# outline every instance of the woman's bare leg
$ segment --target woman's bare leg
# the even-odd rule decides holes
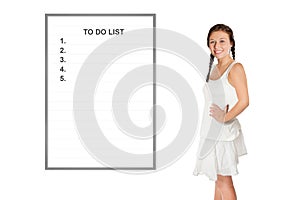
[[[220,189],[219,191],[217,180],[215,183],[215,189],[214,200],[222,200],[222,195]]]
[[[220,191],[221,192],[222,200],[235,200],[237,199],[236,194],[233,183],[232,178],[231,176],[226,176],[218,175],[217,180],[217,187]]]

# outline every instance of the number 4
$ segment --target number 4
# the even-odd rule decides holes
[[[66,71],[63,67],[63,65],[60,69],[61,72],[66,72]]]

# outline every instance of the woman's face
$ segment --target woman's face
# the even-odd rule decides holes
[[[226,32],[220,31],[214,31],[216,32],[212,32],[209,38],[209,47],[212,54],[214,56],[218,59],[222,58],[228,55],[232,46],[231,42],[230,41],[229,36]]]

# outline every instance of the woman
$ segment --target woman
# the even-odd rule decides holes
[[[207,39],[207,44],[211,52],[209,68],[204,92],[206,97],[206,104],[204,112],[201,130],[201,136],[196,165],[193,175],[203,174],[207,175],[210,179],[215,181],[215,200],[236,200],[236,194],[231,176],[238,174],[237,166],[238,162],[238,157],[247,153],[240,125],[236,118],[249,104],[248,90],[246,76],[242,64],[235,62],[235,41],[231,28],[223,24],[218,24],[210,28]],[[199,152],[203,152],[205,143],[207,147],[208,142],[213,140],[216,141],[209,152],[204,156],[199,156]],[[220,130],[212,127],[220,124]],[[213,64],[215,57],[218,62],[215,66]],[[219,130],[217,135],[215,130]],[[232,58],[230,54],[232,52]],[[215,131],[212,133],[209,131]],[[215,135],[212,137],[208,136]]]

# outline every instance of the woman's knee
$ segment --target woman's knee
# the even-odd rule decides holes
[[[216,183],[216,187],[221,190],[225,188],[232,187],[233,187],[233,184],[231,176],[224,176],[218,175],[218,177]]]

